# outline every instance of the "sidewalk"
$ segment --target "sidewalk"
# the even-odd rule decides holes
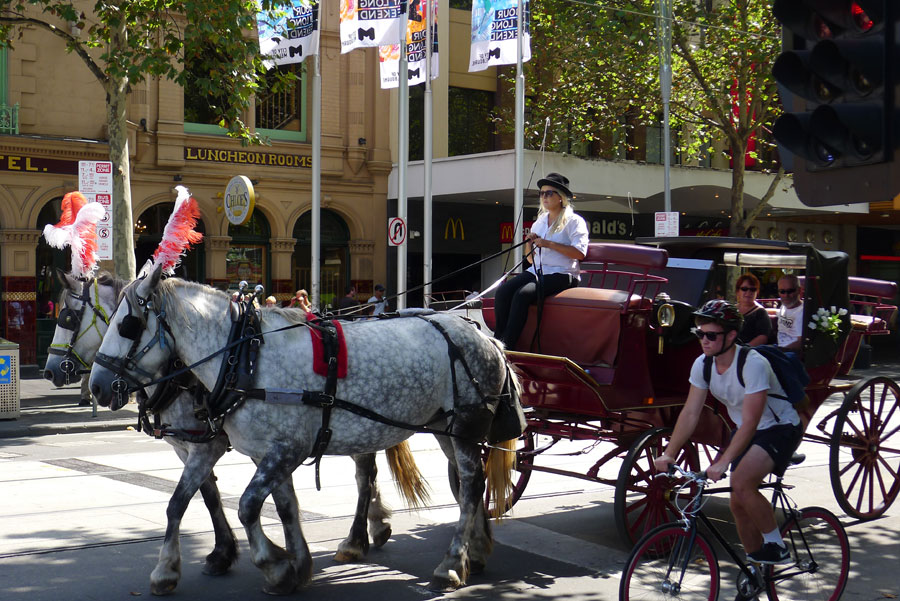
[[[137,424],[137,406],[132,402],[116,412],[97,406],[95,417],[91,406],[78,407],[80,396],[80,384],[71,385],[55,389],[52,384],[42,378],[38,369],[25,367],[21,375],[20,386],[20,415],[18,419],[0,419],[0,439],[50,435],[55,434],[124,430]]]

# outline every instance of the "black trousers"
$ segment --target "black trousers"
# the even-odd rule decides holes
[[[528,314],[529,306],[537,302],[539,291],[538,277],[530,272],[524,272],[517,275],[500,286],[495,295],[495,314],[496,324],[494,336],[503,342],[507,349],[514,349],[526,322]],[[578,286],[579,281],[570,274],[566,273],[544,274],[541,280],[541,288],[544,298],[548,297],[570,288]]]

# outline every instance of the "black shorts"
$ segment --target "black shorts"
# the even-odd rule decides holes
[[[772,473],[782,477],[789,464],[791,458],[801,442],[803,432],[800,425],[785,424],[774,426],[764,430],[757,430],[748,447],[755,445],[760,447],[768,453],[774,462]],[[736,468],[738,464],[748,450],[744,450],[733,462],[731,466],[732,473]]]

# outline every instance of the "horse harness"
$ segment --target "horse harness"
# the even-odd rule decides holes
[[[60,370],[66,375],[66,384],[70,384],[69,377],[78,373],[87,373],[90,369],[90,365],[81,358],[74,350],[74,344],[93,327],[102,340],[104,334],[99,329],[98,318],[108,327],[110,319],[100,304],[94,304],[91,298],[90,290],[93,286],[97,298],[99,299],[99,284],[96,278],[78,278],[82,283],[82,293],[77,296],[72,290],[67,290],[67,295],[71,295],[75,300],[81,301],[81,306],[77,309],[72,309],[65,305],[58,315],[57,325],[61,328],[71,331],[71,336],[68,342],[51,344],[48,350],[48,354],[61,355],[63,358],[60,364]],[[85,330],[78,330],[88,306],[92,309],[92,321]],[[76,365],[76,360],[81,366],[80,371]]]
[[[295,324],[268,333],[303,326],[315,329],[322,335],[327,365],[325,384],[322,391],[253,388],[260,346],[264,343],[258,311],[247,301],[238,302],[239,312],[237,319],[233,319],[228,341],[223,349],[189,366],[180,367],[170,362],[166,371],[176,370],[156,380],[146,371],[137,367],[137,362],[157,343],[164,347],[166,333],[174,339],[163,308],[156,309],[151,299],[143,299],[135,294],[138,305],[144,310],[141,318],[131,315],[131,305],[119,328],[119,335],[133,341],[126,356],[121,359],[98,353],[95,362],[115,373],[116,377],[112,384],[113,392],[120,394],[157,385],[155,393],[145,404],[146,410],[155,413],[157,422],[153,430],[155,436],[176,435],[183,439],[189,435],[194,443],[212,440],[220,433],[225,418],[249,398],[277,404],[302,404],[322,409],[322,421],[309,459],[316,469],[316,487],[320,487],[319,468],[332,436],[330,425],[332,410],[338,408],[386,425],[417,432],[460,438],[466,438],[452,431],[455,415],[453,410],[439,413],[425,424],[417,426],[393,420],[357,404],[336,397],[338,364],[340,350],[333,321],[324,320]],[[195,416],[207,424],[207,432],[198,437],[187,432],[168,429],[158,424],[158,413],[169,405],[158,402],[162,398],[174,399],[175,394],[164,396],[160,384],[172,382],[198,365],[221,353],[225,353],[213,392],[195,389],[195,404],[201,404]],[[459,347],[441,324],[422,315],[416,315],[438,330],[448,345],[455,405],[460,396],[456,376],[456,362],[460,363],[483,404],[494,411],[499,403],[511,399],[511,375],[509,365],[503,390],[497,395],[486,395]],[[147,315],[152,310],[158,322],[156,335],[138,351],[141,330],[147,327]],[[143,384],[124,371],[129,369],[152,379]],[[450,417],[445,429],[432,429],[429,424]],[[384,319],[403,316],[395,314],[378,317]],[[150,427],[145,413],[144,428]],[[176,388],[187,388],[183,381]]]

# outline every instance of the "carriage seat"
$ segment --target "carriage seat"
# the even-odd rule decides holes
[[[545,300],[542,314],[539,343],[534,337],[537,320],[537,306],[530,307],[528,318],[515,350],[527,351],[566,357],[583,366],[611,366],[615,364],[623,311],[627,310],[650,309],[652,301],[637,295],[629,295],[627,291],[580,287],[566,290]]]

